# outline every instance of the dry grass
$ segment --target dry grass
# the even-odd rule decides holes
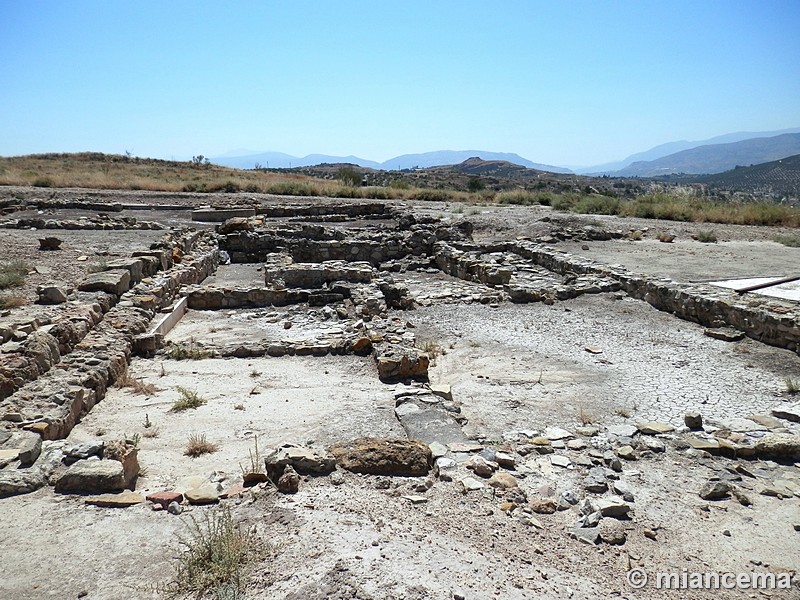
[[[800,393],[800,381],[795,380],[790,377],[786,377],[784,382],[785,384],[787,394],[794,395]]]
[[[579,405],[578,418],[580,423],[584,426],[592,425],[598,422],[597,417],[593,413],[586,411],[583,405]]]
[[[127,388],[134,394],[145,395],[152,395],[161,390],[153,384],[147,383],[140,379],[135,378],[126,372],[116,381],[115,386],[120,389]]]
[[[0,291],[14,287],[18,287],[24,284],[25,278],[30,270],[30,266],[23,261],[15,261],[0,263]]]
[[[17,294],[10,294],[8,295],[0,295],[0,309],[9,309],[19,307],[28,304],[28,299],[24,296]]]
[[[426,340],[419,345],[419,349],[428,354],[430,360],[435,360],[439,356],[444,353],[441,345],[437,342],[433,340]]]
[[[195,409],[207,403],[207,400],[201,396],[195,391],[177,385],[177,389],[180,395],[180,398],[174,402],[171,408],[171,412],[179,412],[191,409]]]
[[[212,442],[208,441],[205,434],[191,434],[188,439],[187,444],[184,450],[184,455],[194,458],[202,455],[215,452],[219,449],[218,445]]]
[[[248,566],[264,557],[269,548],[260,542],[253,531],[247,530],[234,524],[229,508],[223,506],[222,510],[206,512],[200,522],[192,515],[190,519],[188,538],[178,538],[184,549],[178,559],[175,576],[172,582],[165,591],[172,598],[191,596],[197,598],[240,598],[245,586],[245,579]]]

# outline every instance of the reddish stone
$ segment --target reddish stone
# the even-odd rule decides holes
[[[152,494],[146,496],[146,500],[161,505],[165,510],[169,504],[173,501],[180,503],[183,501],[183,494],[173,491],[164,491]]]
[[[232,485],[220,493],[220,498],[224,499],[239,496],[247,491],[246,487],[240,483],[237,483]]]

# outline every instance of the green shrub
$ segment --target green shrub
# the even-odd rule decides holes
[[[501,204],[524,205],[539,205],[552,206],[554,199],[554,195],[549,192],[533,192],[521,190],[509,191],[499,193],[496,197],[496,201]]]
[[[180,398],[174,402],[171,408],[171,412],[181,412],[190,409],[195,409],[207,403],[207,400],[201,396],[195,391],[179,386],[175,387],[180,394]]]
[[[178,560],[174,579],[166,591],[173,597],[183,597],[190,595],[195,598],[208,597],[211,592],[215,598],[237,598],[245,587],[245,574],[248,566],[263,557],[267,548],[260,543],[253,531],[245,530],[238,526],[234,525],[229,508],[224,507],[219,511],[206,512],[201,522],[191,515],[188,538],[178,538],[184,549]]]
[[[697,232],[693,237],[698,241],[702,243],[716,243],[718,240],[716,235],[713,230],[702,230]]]
[[[0,289],[6,289],[23,285],[26,275],[30,270],[30,266],[23,261],[17,260],[6,263],[0,263]]]
[[[776,235],[772,240],[776,242],[788,247],[800,247],[800,236],[780,235]]]
[[[337,173],[336,177],[343,185],[352,187],[361,186],[363,175],[351,167],[341,167]]]
[[[583,214],[596,214],[615,215],[619,214],[620,206],[620,202],[618,199],[601,195],[592,194],[580,198],[571,209],[575,212]]]
[[[278,195],[311,196],[321,196],[325,195],[315,186],[304,182],[277,182],[269,185],[265,188],[264,193]]]
[[[415,200],[438,202],[443,202],[451,200],[454,194],[446,190],[428,189],[422,189],[412,194],[411,198]]]
[[[32,186],[37,187],[41,187],[46,188],[53,187],[55,183],[53,179],[47,176],[38,177],[33,180]]]

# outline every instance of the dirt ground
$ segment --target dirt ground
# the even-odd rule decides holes
[[[674,448],[675,435],[666,434],[666,451],[624,463],[619,477],[635,496],[633,517],[622,521],[628,539],[623,546],[588,545],[568,535],[580,515],[576,507],[526,520],[502,507],[503,498],[490,488],[464,493],[457,481],[402,477],[390,478],[343,473],[342,479],[304,477],[297,495],[281,495],[268,485],[224,501],[242,527],[251,527],[269,548],[268,557],[252,566],[245,598],[265,600],[376,600],[521,599],[800,598],[798,588],[767,592],[633,589],[625,579],[631,567],[656,572],[786,572],[800,569],[800,495],[782,498],[761,493],[778,480],[800,487],[799,465],[704,457]],[[685,411],[700,410],[710,427],[741,427],[747,416],[766,414],[786,401],[785,378],[800,379],[800,355],[749,340],[731,343],[705,337],[701,328],[618,293],[606,293],[561,302],[492,306],[440,298],[401,315],[413,324],[418,343],[431,342],[442,350],[429,371],[432,384],[450,384],[470,436],[493,448],[513,447],[514,432],[560,427],[570,431],[659,420],[681,428]],[[180,487],[196,475],[227,487],[238,482],[258,446],[261,455],[285,442],[321,447],[362,436],[405,437],[394,411],[396,394],[408,386],[379,382],[372,357],[349,356],[176,360],[134,358],[128,373],[154,388],[145,394],[115,387],[75,428],[64,444],[138,436],[143,472],[135,489],[141,494]],[[80,496],[64,496],[46,487],[34,493],[0,500],[0,599],[81,598],[100,600],[162,598],[190,523],[219,508],[191,506],[178,517],[142,504],[121,510],[86,506]],[[580,225],[599,222],[624,230],[650,228],[642,241],[558,242],[557,249],[683,282],[790,274],[800,251],[771,242],[775,229],[557,215],[545,207],[456,207],[430,203],[413,206],[417,213],[476,222],[475,238],[483,241],[538,235],[553,228],[553,219]],[[5,256],[17,256],[45,269],[29,278],[27,287],[58,280],[71,285],[84,273],[78,255],[118,255],[145,247],[164,233],[157,231],[57,231],[65,241],[61,253],[40,253],[32,243],[41,232],[0,229],[0,247]],[[337,324],[305,318],[294,308],[268,310],[190,311],[167,338],[174,342],[208,341],[219,344],[250,339],[315,336]],[[581,490],[584,450],[556,449],[573,462],[566,469],[553,463],[549,455],[527,454],[513,471],[529,498]],[[702,500],[697,492],[710,477],[731,477],[743,464],[756,475],[736,480],[753,503]],[[483,286],[439,275],[428,279],[413,273],[412,293],[430,299],[450,287],[479,291]],[[215,285],[258,285],[263,280],[258,265],[230,265],[205,281]],[[204,434],[219,450],[193,459],[183,454],[189,435]],[[197,392],[207,403],[192,411],[171,412],[182,387]],[[713,228],[721,238],[716,245],[691,240],[692,232]],[[182,216],[137,210],[142,218],[181,224]],[[649,233],[665,229],[677,234],[673,244],[658,243]],[[124,201],[152,201],[153,195],[124,193]],[[289,334],[281,324],[289,318],[296,322]],[[421,494],[426,500],[416,505],[406,497]],[[785,422],[786,430],[798,433],[799,424]],[[460,465],[457,479],[470,473]]]

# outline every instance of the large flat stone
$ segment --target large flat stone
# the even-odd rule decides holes
[[[427,444],[419,441],[381,438],[360,438],[347,443],[343,443],[332,446],[330,450],[341,467],[354,472],[381,475],[421,476],[427,474],[430,468],[431,460],[431,451]]]
[[[71,466],[56,482],[55,491],[61,493],[99,493],[124,490],[125,486],[125,476],[122,463],[115,460],[79,460]]]
[[[96,273],[90,274],[77,288],[82,291],[102,291],[120,296],[130,288],[131,280],[131,276],[129,271],[125,269],[113,269]]]
[[[84,502],[87,504],[101,507],[118,508],[123,508],[135,505],[143,502],[144,498],[140,494],[130,491],[126,491],[116,494],[104,494],[87,497]]]

